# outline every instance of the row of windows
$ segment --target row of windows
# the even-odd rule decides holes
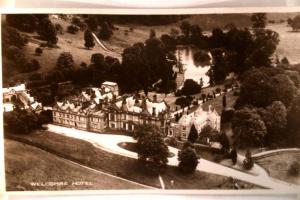
[[[56,113],[54,115],[58,117],[72,119],[83,121],[86,121],[86,117],[82,117],[77,115],[67,114],[62,113],[58,112],[54,112]],[[100,118],[92,117],[91,120],[93,122],[99,122],[103,119]]]

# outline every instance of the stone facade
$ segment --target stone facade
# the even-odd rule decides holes
[[[179,138],[183,140],[187,140],[191,127],[194,124],[197,130],[198,134],[200,134],[203,127],[207,126],[207,125],[211,127],[213,129],[219,132],[220,130],[221,122],[221,118],[219,114],[210,105],[208,111],[204,111],[200,105],[199,108],[195,111],[189,114],[185,114],[180,118],[178,122],[172,122],[170,123],[170,127],[168,131],[168,136],[171,137]]]
[[[108,109],[108,120],[109,120],[108,124],[109,128],[116,130],[133,131],[137,125],[148,124],[152,124],[160,128],[164,131],[166,127],[166,122],[168,118],[168,108],[167,104],[163,101],[158,103],[155,95],[152,100],[145,97],[135,97],[131,96],[129,97],[123,96],[121,100],[118,101]]]
[[[106,128],[131,132],[134,131],[137,125],[146,124],[152,124],[162,128],[162,130],[165,130],[168,117],[168,105],[163,101],[158,103],[155,95],[152,100],[146,97],[130,96],[117,96],[119,91],[116,84],[109,82],[104,82],[100,88],[88,88],[84,90],[79,94],[74,96],[71,96],[60,102],[58,100],[53,108],[53,122],[58,125],[90,131],[101,132]]]
[[[21,84],[16,86],[2,89],[3,95],[3,106],[4,112],[8,112],[13,111],[15,105],[17,105],[21,107],[19,108],[26,109],[30,109],[36,111],[38,111],[42,109],[42,104],[36,101],[34,97],[31,96],[26,88],[26,86],[25,84]]]

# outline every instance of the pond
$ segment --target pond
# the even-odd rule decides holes
[[[210,68],[211,59],[209,63],[203,64],[198,63],[194,60],[194,56],[193,56],[196,51],[198,51],[196,47],[190,46],[177,46],[177,48],[175,54],[177,59],[183,64],[184,72],[184,79],[192,79],[197,82],[200,83],[200,79],[202,78],[203,82],[203,87],[205,87],[209,86],[209,78],[206,74]],[[207,54],[211,57],[210,53]]]

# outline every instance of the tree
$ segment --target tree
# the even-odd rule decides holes
[[[197,51],[193,54],[193,58],[196,65],[208,65],[210,62],[211,58],[207,52],[202,50],[198,51]]]
[[[188,141],[192,142],[190,143],[195,143],[198,138],[198,133],[194,124],[191,126],[191,127],[188,137]]]
[[[175,104],[178,105],[182,108],[186,107],[191,105],[192,99],[190,96],[185,96],[187,97],[182,96],[184,97],[180,97],[175,100]]]
[[[95,46],[94,38],[91,31],[90,30],[86,30],[84,33],[84,36],[85,44],[84,44],[87,49],[92,48]]]
[[[87,24],[92,31],[96,31],[98,28],[98,22],[97,17],[93,15],[89,15],[87,21],[86,19]]]
[[[35,54],[38,56],[40,56],[43,52],[44,51],[40,48],[38,46],[35,50]]]
[[[18,29],[22,31],[28,32],[31,33],[35,31],[36,29],[37,23],[38,25],[38,20],[35,15],[31,14],[9,14],[7,15],[6,16],[6,21],[9,25]]]
[[[278,74],[273,77],[272,78],[272,84],[275,90],[275,99],[282,102],[286,107],[290,107],[288,106],[292,103],[291,102],[295,96],[297,91],[297,88],[296,88],[294,83],[293,82],[287,75],[283,74]]]
[[[202,31],[202,29],[198,26],[200,25],[193,25],[190,27],[191,37],[190,35],[191,43],[197,46],[201,45],[200,44],[201,39],[203,38]]]
[[[199,163],[198,159],[199,159],[197,155],[196,150],[190,146],[183,148],[182,149],[182,150],[178,152],[178,158],[179,164],[178,166],[181,172],[186,173],[193,173],[197,167],[198,163]]]
[[[275,95],[275,89],[270,76],[261,70],[259,69],[254,69],[250,70],[244,74],[240,91],[240,95],[238,99],[237,98],[236,107],[238,108],[243,106],[244,105],[252,105],[258,107],[265,107],[271,104],[276,99],[274,93]]]
[[[296,15],[298,16],[294,17],[291,23],[291,28],[292,26],[293,31],[298,31],[300,28],[300,15]]]
[[[251,152],[248,148],[245,155],[245,159],[243,161],[243,168],[247,170],[249,170],[254,166],[254,162],[252,157]]]
[[[101,28],[99,34],[99,38],[103,40],[109,40],[110,38],[113,34],[113,32],[111,28],[107,22],[103,22],[105,23],[102,23]]]
[[[199,84],[195,81],[192,79],[186,79],[183,86],[181,90],[181,93],[184,95],[189,95],[196,94],[201,92],[201,88]]]
[[[254,108],[245,107],[240,110],[236,111],[234,116],[232,120],[232,127],[234,135],[234,137],[233,135],[235,145],[236,145],[242,148],[247,147],[253,147],[262,146],[264,137],[267,133],[267,130],[265,125],[263,121],[255,108]]]
[[[170,32],[170,36],[175,39],[177,38],[179,34],[179,30],[174,28],[171,28]]]
[[[34,130],[39,128],[41,127],[41,123],[39,121],[38,115],[28,110],[24,110],[16,106],[14,110],[12,112],[8,112],[4,113],[4,116],[5,130],[11,133],[18,134],[27,134]]]
[[[291,80],[292,80],[294,84],[298,89],[300,86],[300,76],[299,72],[290,70],[285,70],[284,72],[290,79]]]
[[[165,167],[168,161],[169,150],[168,149],[167,145],[164,143],[162,135],[160,132],[158,132],[156,128],[148,129],[146,129],[144,134],[143,134],[138,137],[136,146],[138,155],[138,159],[144,163],[146,163],[152,165],[153,167],[158,169],[162,167]]]
[[[279,38],[279,34],[277,32],[267,29],[260,29],[254,32],[253,48],[252,52],[248,54],[249,58],[247,60],[247,65],[257,67],[263,67],[263,66],[267,67],[271,66],[272,62],[272,57],[275,51],[280,40]]]
[[[289,142],[292,144],[299,145],[300,139],[300,126],[299,128],[300,120],[300,94],[298,93],[292,102],[290,108],[288,112],[287,119],[287,125],[289,136]]]
[[[232,148],[232,150],[230,152],[230,157],[232,161],[233,165],[235,165],[237,161],[237,153],[236,148]]]
[[[220,136],[220,143],[222,146],[222,151],[224,152],[228,152],[230,147],[230,144],[227,136],[225,132],[222,132]]]
[[[185,37],[185,38],[189,38],[191,25],[190,24],[188,21],[184,21],[180,24],[180,28],[182,33]]]
[[[227,104],[226,94],[224,94],[222,98],[222,102],[223,108],[226,108]]]
[[[251,18],[252,23],[253,21],[252,28],[255,29],[264,29],[266,25],[266,22],[267,18],[266,13],[256,13],[252,15]]]
[[[215,49],[211,51],[213,59],[213,63],[211,67],[208,72],[208,76],[210,77],[210,84],[212,85],[220,83],[222,83],[225,79],[228,73],[228,69],[226,60],[225,56],[225,52],[221,49]]]
[[[152,39],[156,37],[156,33],[154,29],[151,29],[149,35],[149,39]]]
[[[2,50],[5,54],[7,49],[7,48],[11,46],[15,46],[19,48],[20,49],[24,47],[28,42],[27,38],[25,38],[22,34],[21,35],[17,29],[7,26],[5,26],[3,25],[1,33],[2,45]]]
[[[62,52],[58,58],[56,65],[56,68],[60,70],[74,70],[74,62],[72,54],[69,52]]]
[[[44,18],[39,24],[38,29],[37,31],[40,36],[42,39],[47,41],[49,45],[54,44],[56,44],[58,42],[57,33],[56,29],[54,25],[48,18]]]
[[[287,110],[285,106],[282,102],[278,101],[274,101],[271,105],[267,106],[266,109],[260,109],[258,110],[264,122],[267,129],[267,132],[265,140],[267,144],[269,144],[273,142],[278,143],[284,140],[287,136],[285,135],[285,131],[287,123]]]

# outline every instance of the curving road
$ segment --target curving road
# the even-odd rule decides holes
[[[201,158],[200,163],[197,167],[197,170],[220,175],[230,177],[258,185],[267,188],[288,191],[299,190],[299,186],[288,183],[269,177],[267,173],[262,168],[257,165],[254,166],[254,169],[257,175],[253,175],[218,164]],[[48,124],[47,126],[49,131],[71,137],[87,141],[91,143],[96,147],[112,153],[136,159],[138,158],[136,153],[122,148],[117,144],[124,142],[136,142],[132,137],[121,135],[101,134],[69,128]],[[168,164],[173,166],[177,166],[178,164],[177,156],[174,156],[168,159]],[[178,149],[169,146],[169,151],[176,155],[178,154]],[[242,157],[239,158],[242,159]]]

